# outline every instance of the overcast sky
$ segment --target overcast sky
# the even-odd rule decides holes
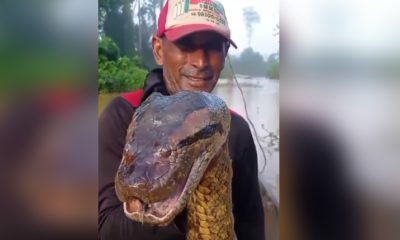
[[[249,6],[253,6],[260,16],[260,22],[253,25],[253,35],[251,44],[254,50],[258,51],[265,57],[272,53],[279,51],[279,36],[274,36],[274,31],[275,27],[279,22],[279,0],[220,0],[224,5],[229,25],[231,29],[233,41],[238,45],[238,49],[230,48],[230,54],[240,54],[248,45],[246,30],[242,9]]]
[[[329,50],[332,52],[345,52],[357,57],[361,57],[370,56],[375,57],[376,54],[387,54],[400,53],[400,47],[399,43],[400,35],[400,15],[398,11],[400,8],[400,2],[395,0],[354,0],[350,1],[346,0],[312,0],[294,1],[286,0],[281,2],[282,16],[285,22],[285,33],[290,33],[290,39],[295,39],[290,42],[290,53],[297,51],[301,54],[324,50]]]

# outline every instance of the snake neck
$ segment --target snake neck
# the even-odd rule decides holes
[[[187,239],[190,240],[211,239],[226,240],[230,240],[234,239],[234,221],[232,211],[232,195],[231,191],[232,173],[232,165],[228,150],[227,144],[224,144],[222,152],[209,167],[203,177],[199,185],[190,198],[188,204],[188,234]]]

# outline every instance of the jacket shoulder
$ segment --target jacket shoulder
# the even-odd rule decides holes
[[[131,122],[130,121],[136,109],[133,105],[124,98],[121,96],[117,96],[111,100],[105,108],[101,114],[99,120],[100,120],[100,124],[103,125],[103,123],[112,124],[110,125],[118,124],[122,121],[125,123]]]
[[[251,133],[250,130],[248,122],[245,119],[245,118],[236,112],[230,109],[231,117],[231,128],[233,128],[238,131],[242,134],[246,133]]]
[[[238,155],[236,156],[241,156],[244,149],[253,148],[254,143],[253,138],[248,122],[240,115],[234,112],[231,112],[231,124],[229,136],[229,145],[232,151],[230,156]]]

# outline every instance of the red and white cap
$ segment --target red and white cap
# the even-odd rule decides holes
[[[212,31],[218,33],[231,43],[236,48],[237,48],[236,44],[231,40],[230,31],[223,6],[218,0],[168,0],[159,14],[157,34],[158,37],[166,36],[168,40],[175,41],[189,34],[201,31]]]

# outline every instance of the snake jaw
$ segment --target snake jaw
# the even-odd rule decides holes
[[[201,159],[195,161],[187,177],[187,181],[181,187],[177,188],[172,198],[166,199],[162,201],[153,203],[146,203],[139,199],[135,199],[124,202],[124,212],[127,217],[135,221],[148,223],[161,226],[165,226],[171,223],[176,216],[185,208],[190,197],[199,183],[201,178],[211,161],[206,161],[202,159],[213,159],[210,152],[203,151]],[[140,205],[134,209],[129,206],[136,205]]]
[[[186,206],[190,197],[197,187],[208,166],[226,141],[229,130],[230,118],[229,112],[223,101],[206,93],[179,93],[174,96],[162,98],[156,97],[144,102],[140,108],[136,110],[135,114],[128,130],[126,151],[116,176],[116,191],[119,198],[123,203],[125,215],[132,220],[163,226],[168,225]],[[170,169],[163,171],[162,163],[169,164]],[[169,99],[174,99],[171,103]]]

